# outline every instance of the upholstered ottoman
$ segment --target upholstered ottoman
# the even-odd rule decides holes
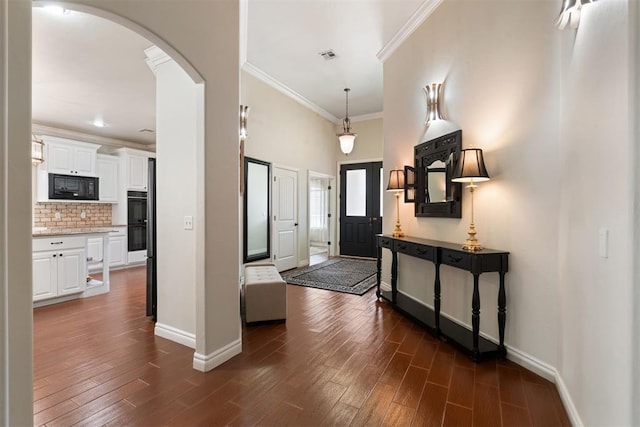
[[[245,318],[247,323],[275,320],[286,320],[287,309],[286,294],[286,283],[282,278],[273,264],[263,264],[253,265],[249,264],[244,267],[244,296]]]

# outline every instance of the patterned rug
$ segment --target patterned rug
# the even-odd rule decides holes
[[[343,258],[335,258],[319,264],[282,274],[283,279],[289,284],[316,288],[359,295],[363,295],[376,284],[376,261],[372,260],[351,259]]]

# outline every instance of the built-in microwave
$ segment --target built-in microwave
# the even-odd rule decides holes
[[[49,174],[49,199],[76,200],[99,200],[99,196],[98,177],[93,177],[77,176],[54,174]]]

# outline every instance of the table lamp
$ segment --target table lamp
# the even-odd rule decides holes
[[[399,217],[399,203],[400,193],[404,191],[404,180],[405,182],[404,170],[400,169],[390,170],[390,175],[388,184],[387,191],[394,191],[396,198],[396,203],[397,217],[393,237],[403,237],[404,233],[401,228]]]
[[[477,186],[475,182],[488,181],[490,178],[484,164],[482,149],[465,149],[462,150],[455,170],[451,179],[454,182],[462,182],[469,183],[466,188],[469,188],[471,195],[471,220],[468,232],[468,236],[462,248],[470,252],[475,252],[484,249],[476,238],[476,231],[474,221],[474,207],[473,196],[474,190]]]

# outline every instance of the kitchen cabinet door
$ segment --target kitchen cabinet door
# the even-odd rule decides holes
[[[128,190],[137,191],[147,191],[147,182],[148,158],[143,156],[133,155],[129,154],[128,157]]]
[[[127,253],[126,236],[111,236],[110,239],[110,261],[109,266],[113,267],[125,265],[126,261]]]
[[[118,162],[117,158],[112,158],[109,156],[105,156],[99,155],[97,165],[99,181],[99,200],[107,202],[118,202]]]
[[[51,173],[64,174],[68,175],[73,174],[75,169],[74,158],[74,151],[73,147],[65,144],[53,143],[48,144],[46,163],[48,164],[48,172]]]
[[[96,154],[97,150],[92,148],[74,147],[74,159],[75,171],[77,175],[90,176],[96,176]]]
[[[32,261],[32,267],[33,277],[32,281],[33,285],[33,300],[36,301],[57,296],[57,252],[39,252],[33,254]]]
[[[60,296],[84,291],[86,288],[86,266],[85,253],[84,249],[73,249],[58,251],[58,295]]]

